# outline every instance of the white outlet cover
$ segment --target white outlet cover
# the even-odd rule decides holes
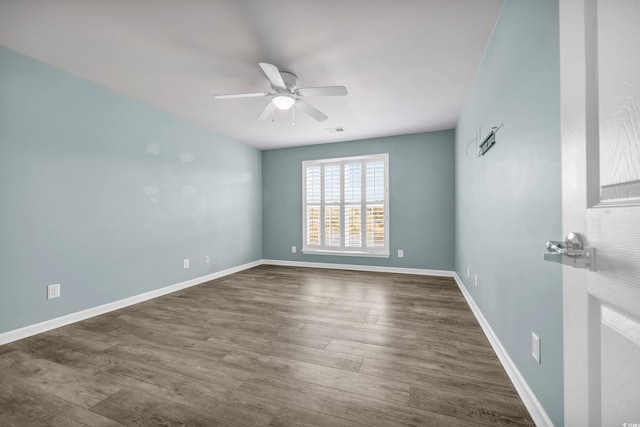
[[[540,338],[532,331],[531,348],[531,353],[533,358],[540,364],[541,362]]]
[[[296,253],[297,249],[296,246],[292,246],[291,248],[291,252],[294,253]]]
[[[478,287],[478,276],[477,274],[473,277],[475,277],[474,282],[475,280],[475,287]]]
[[[47,286],[47,299],[51,299],[60,297],[60,284],[53,284]]]
[[[398,256],[399,258],[403,258],[404,256],[404,250],[402,249],[398,249]]]
[[[468,266],[467,271],[467,278],[470,278],[470,266]]]
[[[206,264],[210,263],[210,257],[211,256],[207,255],[205,257],[205,263],[208,263]]]
[[[183,265],[185,269],[189,268],[189,259],[184,259],[183,264]]]

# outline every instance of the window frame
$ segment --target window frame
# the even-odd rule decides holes
[[[384,153],[366,155],[302,161],[302,253],[306,254],[389,258],[390,254],[389,229],[390,218],[389,203],[389,153]],[[384,245],[379,247],[366,246],[367,242],[367,229],[366,224],[367,206],[376,202],[367,202],[366,167],[367,162],[380,162],[384,163]],[[351,247],[345,246],[345,235],[346,207],[357,205],[357,202],[345,202],[345,164],[360,162],[361,167],[360,216],[361,220],[360,233],[360,240],[363,247]],[[309,245],[307,237],[307,170],[311,167],[320,167],[320,203],[309,203],[309,206],[319,206],[319,235],[320,245]],[[340,212],[340,246],[327,246],[325,242],[325,210],[327,206],[339,206]],[[340,174],[340,202],[326,202],[324,193],[325,185],[324,166],[339,166]]]

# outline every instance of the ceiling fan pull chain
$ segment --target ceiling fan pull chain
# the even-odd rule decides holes
[[[295,127],[295,104],[292,108],[292,122],[291,126],[294,127]]]

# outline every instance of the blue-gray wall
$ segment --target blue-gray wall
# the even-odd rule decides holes
[[[557,0],[507,0],[485,53],[456,129],[456,271],[522,374],[555,424],[563,425],[562,287],[560,266],[541,260],[548,239],[561,239],[561,200],[559,106],[559,29]],[[491,126],[505,125],[497,134],[497,143],[485,156],[478,159],[466,157],[466,148],[481,125],[483,137]],[[541,338],[542,360],[540,366],[530,355],[532,330]],[[474,274],[478,274],[478,288],[473,283]],[[471,271],[471,278],[467,278],[467,266]]]
[[[261,154],[258,150],[233,141],[110,90],[4,48],[0,49],[0,333],[183,281],[261,258]],[[46,301],[46,284],[61,283],[61,298]],[[191,269],[183,269],[183,258],[191,258]],[[211,264],[205,264],[205,255],[211,255]]]
[[[263,152],[263,257],[266,259],[402,267],[442,270],[453,270],[454,263],[454,131],[443,131],[336,143],[266,151]],[[391,256],[386,258],[326,256],[322,255],[306,255],[299,252],[302,246],[302,161],[307,160],[363,155],[376,153],[389,153],[389,206],[390,216],[389,235]],[[404,249],[404,258],[397,258],[397,249]],[[292,245],[299,249],[296,254],[291,253]]]

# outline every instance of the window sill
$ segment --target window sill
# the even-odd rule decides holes
[[[366,257],[389,258],[389,253],[370,253],[366,252],[346,251],[317,250],[303,250],[302,253],[306,255],[322,255],[341,256]]]

